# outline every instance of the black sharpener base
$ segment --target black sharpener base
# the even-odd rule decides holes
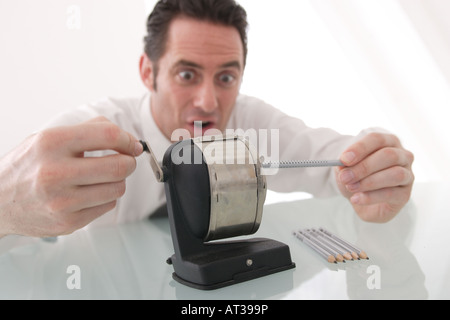
[[[228,286],[294,268],[296,264],[291,261],[289,247],[282,243],[274,240],[262,238],[256,238],[243,241],[230,241],[205,244],[202,253],[184,257],[180,262],[175,255],[168,259],[168,263],[172,263],[175,271],[172,275],[173,279],[182,284],[190,287],[202,290],[212,290]]]

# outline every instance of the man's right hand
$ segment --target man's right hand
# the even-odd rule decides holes
[[[77,125],[47,129],[31,136],[0,160],[0,237],[9,234],[16,234],[39,237],[44,237],[68,234],[83,227],[98,217],[114,208],[117,200],[125,193],[125,180],[136,168],[136,157],[142,153],[142,146],[134,137],[106,119],[102,117]],[[117,154],[101,157],[84,157],[85,151],[114,150]]]

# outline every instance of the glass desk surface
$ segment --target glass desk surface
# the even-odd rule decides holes
[[[339,197],[324,199],[312,199],[266,205],[261,226],[256,234],[243,238],[264,237],[274,239],[288,244],[296,268],[212,291],[203,291],[187,287],[172,279],[173,267],[165,262],[173,253],[168,218],[156,218],[129,224],[84,229],[67,236],[62,236],[53,242],[36,239],[8,250],[0,251],[0,299],[248,299],[450,299],[450,251],[447,246],[450,242],[450,183],[435,183],[419,183],[415,185],[411,201],[394,220],[385,224],[365,223],[359,219],[346,199]],[[370,260],[350,261],[346,263],[330,264],[292,235],[292,230],[310,227],[324,227],[366,251]],[[73,288],[75,281],[79,288]]]

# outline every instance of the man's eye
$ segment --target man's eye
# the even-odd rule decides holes
[[[192,71],[182,71],[178,73],[178,75],[182,80],[186,81],[190,81],[195,78],[195,73]]]
[[[224,83],[230,83],[234,81],[235,77],[229,74],[224,74],[220,76],[220,81]]]

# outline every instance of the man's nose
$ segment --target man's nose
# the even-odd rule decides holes
[[[218,106],[218,102],[216,89],[214,83],[208,82],[210,81],[206,81],[199,85],[196,89],[196,93],[194,101],[194,106],[201,109],[206,112],[211,112],[215,110]]]

